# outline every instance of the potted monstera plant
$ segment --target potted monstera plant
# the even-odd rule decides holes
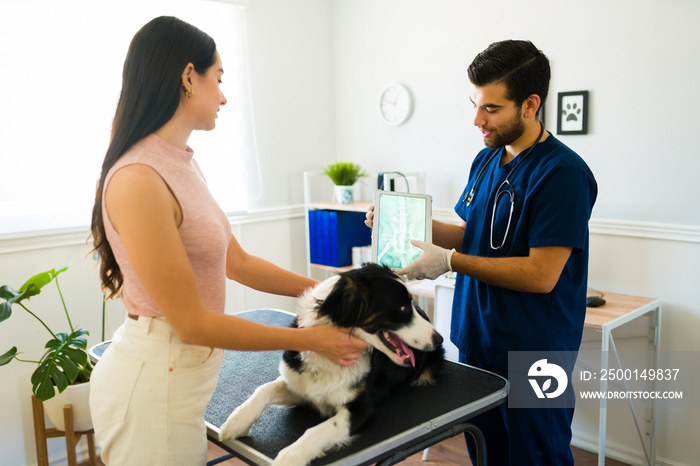
[[[361,177],[366,176],[359,165],[353,163],[339,162],[327,166],[324,170],[326,174],[330,177],[335,186],[335,196],[337,201],[343,204],[348,204],[354,202],[354,190],[353,186]]]
[[[38,365],[31,377],[32,391],[39,400],[43,402],[46,414],[57,429],[64,430],[63,414],[62,410],[65,404],[73,405],[76,432],[92,428],[87,401],[89,390],[89,381],[92,369],[87,350],[87,336],[89,332],[83,328],[75,328],[72,322],[58,282],[58,275],[67,270],[69,265],[57,269],[53,269],[37,274],[30,278],[17,290],[8,285],[0,286],[0,298],[5,299],[0,305],[0,323],[9,319],[15,306],[25,311],[39,322],[49,334],[49,338],[44,347],[46,350],[40,360],[36,361],[22,358],[18,348],[14,347],[0,356],[0,366],[8,364],[13,360]],[[42,288],[54,281],[68,324],[69,332],[56,333],[48,327],[42,318],[27,307],[27,300],[41,293]],[[85,407],[80,406],[84,397]]]

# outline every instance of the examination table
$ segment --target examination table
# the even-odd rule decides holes
[[[463,432],[473,435],[481,452],[479,464],[486,458],[486,445],[480,431],[467,422],[470,418],[505,402],[508,392],[509,384],[507,380],[495,374],[452,361],[447,361],[436,385],[423,387],[400,387],[395,393],[379,402],[374,419],[367,428],[354,437],[350,444],[313,461],[312,465],[341,465],[350,466],[376,464],[387,465],[397,463],[430,446]],[[269,465],[279,451],[299,438],[307,428],[317,425],[323,420],[316,411],[306,407],[279,408],[271,407],[264,412],[258,422],[253,425],[248,436],[223,442],[218,439],[219,429],[233,410],[250,396],[258,386],[277,378],[281,351],[255,352],[226,351],[217,386],[206,411],[205,421],[209,440],[230,453],[207,462],[213,465],[235,456],[252,465]],[[288,326],[296,316],[285,311],[262,309],[242,312],[237,316],[268,325]],[[110,342],[106,342],[91,348],[91,357],[98,359]]]

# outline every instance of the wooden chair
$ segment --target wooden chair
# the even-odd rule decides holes
[[[76,447],[82,435],[86,434],[88,439],[89,459],[88,465],[92,466],[97,466],[97,457],[93,429],[79,432],[75,432],[73,426],[73,415],[72,406],[69,404],[64,407],[65,433],[55,428],[46,428],[44,414],[43,403],[37,399],[35,395],[32,395],[32,405],[34,421],[38,466],[49,466],[48,456],[47,439],[66,436],[67,457],[69,466],[77,466],[77,462]]]

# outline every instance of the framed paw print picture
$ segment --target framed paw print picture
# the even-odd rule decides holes
[[[558,93],[557,134],[566,135],[587,134],[588,104],[588,91],[577,91],[573,92],[566,92]]]

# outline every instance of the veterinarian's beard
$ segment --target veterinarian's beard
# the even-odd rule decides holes
[[[492,131],[493,137],[492,139],[484,139],[485,146],[492,149],[498,149],[511,144],[520,138],[525,133],[525,125],[522,117],[520,114],[516,114],[512,119],[504,124],[499,128],[490,129],[484,128],[489,131]]]

